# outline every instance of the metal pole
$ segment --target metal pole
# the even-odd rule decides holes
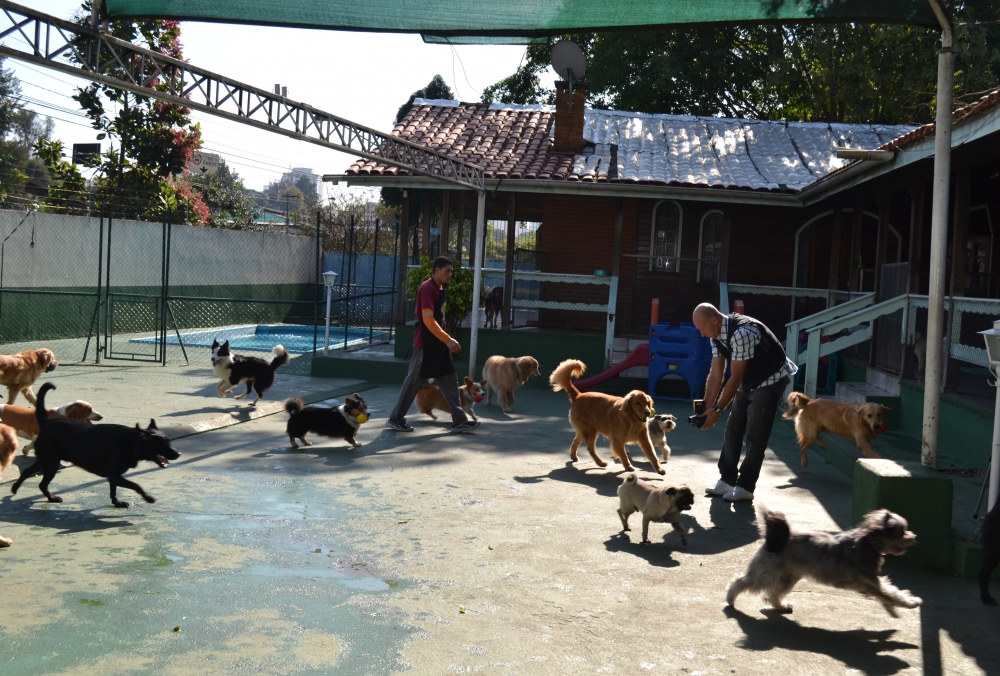
[[[316,217],[316,243],[314,267],[313,301],[314,317],[313,315],[314,337],[313,351],[311,355],[315,356],[317,351],[318,333],[318,288],[320,277],[322,272],[321,243],[321,210],[317,208]]]
[[[351,320],[350,314],[352,273],[354,252],[355,244],[354,240],[355,220],[354,214],[351,214],[350,221],[350,230],[347,248],[348,248],[346,299],[343,304],[344,330],[344,346],[345,352],[348,345],[348,333]]]
[[[992,450],[990,469],[989,488],[987,508],[987,512],[992,509],[995,504],[1000,493],[1000,388],[998,394],[995,405],[994,427],[993,431]],[[996,384],[1000,387],[1000,380]]]
[[[325,285],[326,295],[326,315],[325,328],[324,351],[324,356],[329,356],[329,345],[331,316],[331,305],[332,287]]]
[[[482,287],[482,266],[484,242],[486,191],[478,191],[477,224],[475,246],[473,296],[472,302],[469,368],[469,377],[476,380],[476,368],[477,348],[480,319],[479,301]]]
[[[944,330],[944,300],[951,156],[952,106],[954,71],[953,33],[950,19],[938,0],[929,0],[942,28],[938,67],[937,104],[935,131],[935,156],[931,221],[930,276],[928,306],[927,335],[921,459],[923,466],[936,468],[940,400],[942,379],[942,342]]]
[[[372,344],[373,337],[375,294],[375,288],[376,279],[378,238],[380,222],[377,217],[375,220],[375,230],[373,250],[372,273],[372,280],[370,290],[370,320],[369,343]]]
[[[102,291],[102,273],[104,233],[104,206],[102,203],[100,211],[99,232],[98,268],[97,301],[97,321],[95,327],[96,332],[95,339],[95,355],[97,364],[101,364],[100,333],[100,311]]]

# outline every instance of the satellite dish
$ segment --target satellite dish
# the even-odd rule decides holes
[[[571,90],[574,81],[582,79],[586,72],[586,60],[582,51],[576,44],[568,40],[563,40],[554,44],[551,49],[551,64],[558,75],[569,82]]]

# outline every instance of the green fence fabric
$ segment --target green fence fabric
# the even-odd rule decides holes
[[[927,0],[422,0],[382,0],[363,2],[353,0],[122,0],[104,0],[110,17],[149,17],[367,31],[415,33],[437,36],[542,36],[592,30],[645,29],[668,26],[776,22],[845,22],[852,21],[908,23],[937,27],[937,23]]]

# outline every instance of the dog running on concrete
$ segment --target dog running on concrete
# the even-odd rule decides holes
[[[694,500],[693,492],[685,485],[675,486],[656,486],[639,478],[633,471],[625,475],[623,481],[618,490],[620,504],[617,512],[622,522],[623,530],[629,531],[628,521],[630,516],[637,511],[643,513],[642,544],[650,544],[648,529],[650,522],[669,523],[680,536],[682,545],[687,546],[686,530],[680,523],[681,511],[688,511],[692,508]]]

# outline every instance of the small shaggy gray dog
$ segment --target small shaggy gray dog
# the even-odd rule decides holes
[[[733,607],[737,596],[745,591],[761,594],[777,612],[792,613],[792,606],[781,602],[801,578],[806,577],[823,584],[856,591],[879,600],[892,617],[898,617],[895,607],[914,608],[922,604],[921,599],[893,586],[886,577],[879,575],[886,554],[900,556],[916,543],[916,535],[907,529],[907,520],[885,509],[870,512],[857,528],[840,533],[802,532],[791,530],[783,514],[758,505],[758,526],[765,541],[751,561],[745,574],[733,580],[727,592],[727,603]]]

